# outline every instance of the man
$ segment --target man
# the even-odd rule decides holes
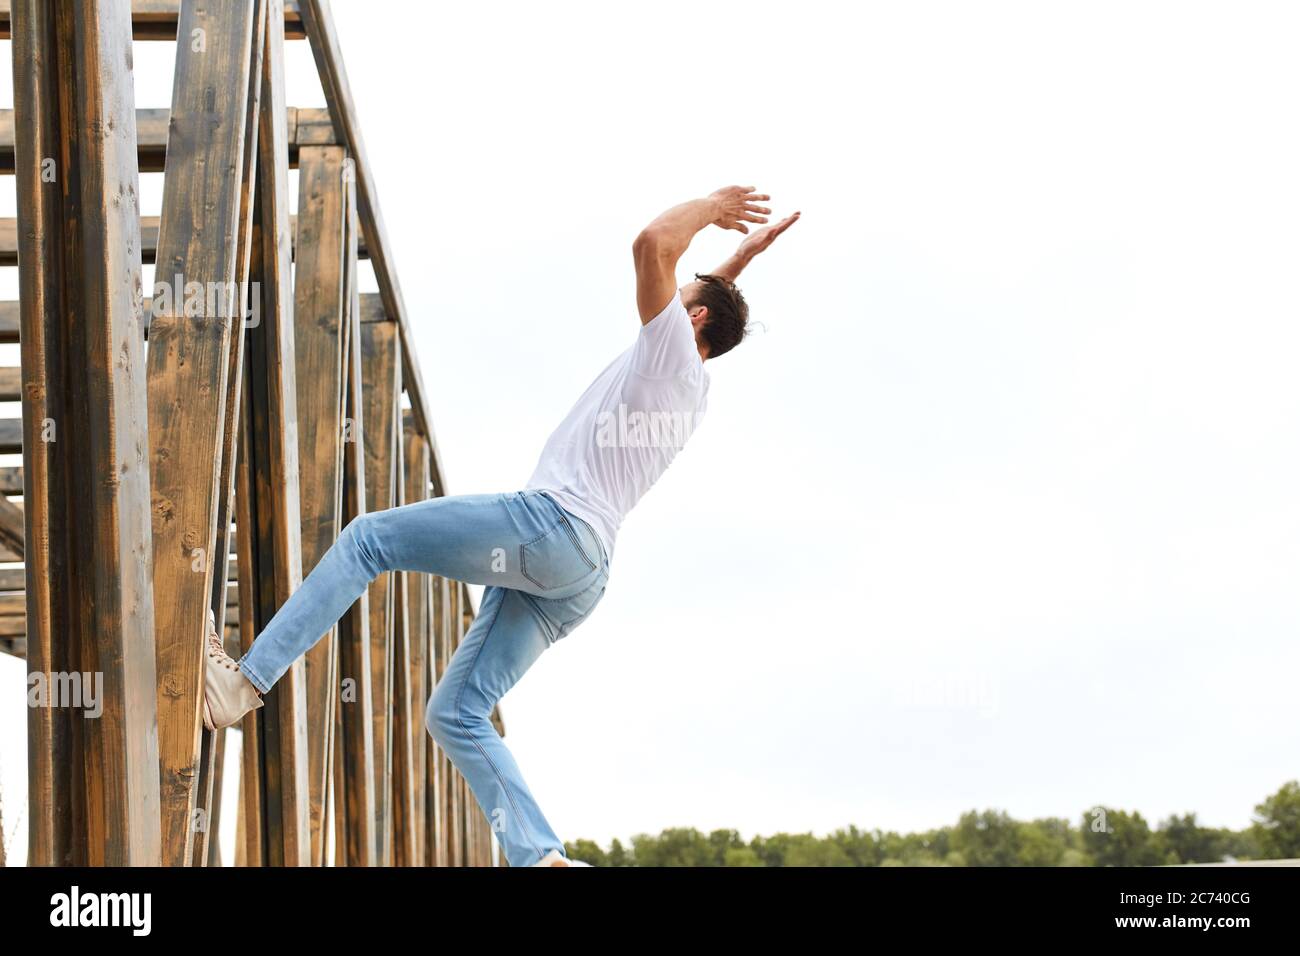
[[[237,663],[226,655],[214,627],[210,628],[204,715],[207,728],[226,727],[263,703],[260,697],[345,613],[377,575],[391,571],[422,572],[485,586],[480,610],[430,697],[426,711],[427,729],[467,780],[511,866],[590,865],[569,859],[531,794],[512,755],[488,719],[494,706],[546,649],[584,622],[604,595],[616,534],[624,517],[666,468],[703,415],[710,380],[703,364],[731,350],[747,334],[748,306],[733,282],[747,264],[800,217],[798,212],[749,236],[748,223],[766,223],[770,210],[752,187],[731,186],[670,208],[643,230],[633,244],[641,329],[636,341],[601,372],[547,442],[526,489],[512,494],[447,496],[360,516],[353,520]],[[675,266],[696,233],[711,224],[747,234],[735,254],[713,272],[677,288]]]

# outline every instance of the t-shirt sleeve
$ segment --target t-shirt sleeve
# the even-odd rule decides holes
[[[672,299],[660,313],[642,326],[633,350],[632,367],[639,374],[654,378],[675,377],[695,372],[703,366],[696,343],[694,328],[677,289]]]

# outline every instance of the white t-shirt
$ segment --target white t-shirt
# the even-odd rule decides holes
[[[693,326],[677,290],[667,306],[640,330],[636,342],[603,370],[550,437],[526,488],[548,491],[562,507],[588,522],[600,537],[611,560],[615,537],[624,517],[669,465],[705,413],[709,378],[697,348]]]

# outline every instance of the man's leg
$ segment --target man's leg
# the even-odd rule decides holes
[[[468,583],[514,588],[538,595],[542,591],[522,566],[523,549],[542,538],[548,542],[547,559],[568,563],[558,581],[581,575],[586,570],[576,550],[564,544],[568,537],[561,534],[547,535],[557,527],[556,506],[535,491],[518,493],[440,497],[363,515],[351,521],[298,588],[272,618],[238,663],[241,670],[258,690],[265,693],[303,653],[315,645],[381,572],[392,571],[425,572]],[[549,592],[559,596],[579,590],[583,580],[575,580],[573,587]]]
[[[518,765],[490,720],[491,709],[548,647],[547,624],[529,596],[516,590],[488,586],[484,592],[479,614],[457,648],[429,700],[425,716],[427,729],[463,775],[502,848],[509,866],[531,866],[553,848],[564,854],[564,843],[556,836],[525,783]]]

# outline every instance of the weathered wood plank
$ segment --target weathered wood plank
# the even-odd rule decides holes
[[[207,41],[200,51],[185,42],[177,45],[166,176],[158,241],[159,272],[167,283],[181,276],[168,309],[152,317],[148,355],[149,423],[153,482],[154,586],[158,640],[159,715],[164,862],[187,866],[192,857],[190,820],[195,806],[206,618],[211,596],[224,441],[232,322],[239,305],[235,289],[247,119],[247,99],[253,59],[255,22],[253,0],[186,0],[180,11],[180,30],[186,35],[201,29]],[[214,297],[215,313],[188,314],[183,299],[188,284],[221,291]]]
[[[166,108],[137,109],[137,156],[140,173],[164,172],[170,110]],[[290,169],[297,168],[299,161],[298,149],[304,145],[334,145],[337,139],[328,111],[320,108],[300,108],[288,107],[287,112]],[[14,122],[12,109],[0,109],[0,175],[13,173]]]
[[[452,772],[450,760],[426,730],[425,734],[428,768],[426,772],[430,796],[426,816],[426,858],[431,866],[448,867],[448,808],[449,792],[447,782]],[[432,592],[429,667],[430,693],[441,678],[450,656],[446,645],[449,619],[449,581],[441,577],[433,577]]]
[[[396,865],[427,866],[425,827],[427,823],[426,804],[429,797],[427,778],[424,714],[429,691],[428,674],[428,651],[430,644],[430,616],[431,584],[429,574],[404,573],[396,576],[399,587],[397,597],[406,613],[397,617],[396,658],[407,662],[395,674],[395,708],[403,718],[394,726],[401,729],[394,737],[395,766],[394,771],[395,833],[410,836],[398,842]],[[407,414],[403,423],[401,502],[405,504],[428,499],[430,485],[428,447]],[[409,810],[399,797],[409,793]],[[409,812],[409,821],[400,817]]]
[[[18,323],[19,305],[16,300],[0,301],[0,344],[11,344],[19,342]],[[383,311],[382,300],[378,293],[361,293],[361,322],[382,321],[391,321]],[[152,298],[146,297],[143,301],[144,324],[146,335],[152,310]],[[297,224],[297,216],[291,216],[291,223],[296,231],[303,228]]]
[[[400,343],[397,329],[394,323],[373,323],[360,326],[367,512],[386,510],[395,507],[401,383],[400,378]],[[393,641],[393,573],[382,573],[370,585],[370,630],[376,788],[380,865],[392,865],[392,812],[391,789],[393,731],[392,727],[394,650]]]
[[[24,510],[6,497],[0,495],[0,541],[21,559],[24,552]]]
[[[0,420],[0,453],[13,454],[23,452],[23,421],[19,419]],[[37,443],[47,444],[42,441]]]
[[[453,766],[449,807],[448,860],[450,867],[462,867],[468,865],[464,850],[464,820],[467,785],[464,776]],[[461,619],[460,608],[461,592],[459,582],[452,581],[449,596],[449,605],[450,615],[449,648],[452,654],[459,645],[461,639],[460,624]]]
[[[159,41],[176,41],[181,0],[134,0],[131,4],[131,28],[134,40]],[[285,21],[284,26],[287,39],[305,39],[296,0],[286,0]],[[0,0],[0,39],[9,39],[11,28],[11,6],[15,0]]]
[[[242,384],[244,360],[244,316],[247,312],[253,225],[253,195],[257,165],[257,120],[261,98],[260,68],[266,17],[265,4],[259,2],[255,14],[254,41],[246,102],[245,135],[237,232],[236,265],[238,306],[232,318],[229,334],[228,383],[222,430],[223,444],[218,492],[217,536],[213,553],[216,566],[213,574],[211,604],[218,633],[224,633],[229,609],[230,552],[234,543],[231,523],[235,508],[235,462],[237,458],[243,400]],[[212,733],[202,732],[200,787],[196,797],[196,816],[206,819],[215,795],[207,781],[215,778],[216,768],[207,764],[216,759],[216,750],[211,741]],[[193,865],[206,865],[210,857],[210,834],[196,834]]]
[[[345,283],[344,261],[345,215],[343,172],[346,156],[342,147],[314,146],[303,149],[299,186],[298,242],[301,250],[295,270],[294,308],[299,455],[302,559],[303,573],[308,575],[338,536],[342,528],[343,442]],[[324,812],[334,739],[337,668],[336,627],[305,655],[309,738],[308,743],[309,789],[313,865],[325,865]]]
[[[377,796],[375,786],[375,765],[370,653],[370,599],[368,589],[338,622],[340,735],[335,747],[342,767],[342,803],[345,828],[342,843],[347,866],[374,866],[378,861]],[[354,191],[350,175],[345,177],[345,213],[347,225],[345,283],[348,312],[344,346],[347,372],[344,441],[343,525],[364,512],[367,498],[366,487],[359,309],[354,252],[358,228]]]
[[[0,369],[0,402],[21,401],[21,369],[17,367],[5,367]]]
[[[18,203],[24,421],[26,425],[24,468],[29,672],[80,671],[102,675],[103,713],[96,720],[84,720],[76,707],[29,708],[29,862],[36,865],[155,865],[160,861],[158,756],[146,405],[140,305],[139,216],[129,9],[124,0],[17,0],[13,7]],[[58,427],[58,441],[42,441],[50,422]]]
[[[140,221],[140,251],[143,264],[156,264],[161,217],[156,216],[141,216]],[[17,220],[12,218],[1,218],[0,223],[0,266],[17,266]],[[368,258],[368,248],[363,241],[358,247],[358,256],[362,259]],[[157,274],[158,281],[165,281],[174,286],[173,278],[160,270]],[[290,217],[291,229],[296,226],[296,215]],[[296,252],[296,243],[291,243],[291,254]],[[151,310],[154,304],[150,301]],[[153,318],[152,310],[149,318]]]
[[[446,494],[438,452],[423,391],[424,384],[409,323],[377,196],[377,189],[358,120],[334,22],[328,4],[320,0],[301,0],[300,9],[329,109],[340,139],[346,144],[356,167],[358,208],[361,224],[387,314],[399,323],[403,356],[403,378],[418,430],[429,443],[433,459],[434,485],[436,494]]]
[[[239,824],[237,838],[237,866],[264,867],[267,857],[265,828],[266,816],[264,808],[265,792],[261,782],[265,775],[258,722],[260,718],[258,709],[244,715],[241,724],[241,772]],[[261,557],[256,528],[256,482],[250,457],[247,453],[247,437],[252,431],[250,405],[245,391],[240,408],[240,429],[245,438],[242,450],[237,459],[236,480],[236,530],[238,585],[240,593],[247,595],[259,593],[259,568]],[[258,612],[256,600],[245,600],[238,609],[240,654],[249,650],[257,633]]]
[[[256,603],[256,634],[260,632],[301,583],[300,521],[294,334],[289,254],[289,184],[284,100],[282,0],[265,0],[267,16],[264,56],[261,65],[262,107],[260,113],[252,279],[261,296],[260,321],[248,327],[246,344],[249,417],[245,444],[254,479],[253,519],[257,541],[257,593],[244,596],[245,603]],[[308,784],[306,687],[303,661],[299,658],[264,696],[265,707],[255,712],[262,747],[266,864],[275,866],[311,864]]]

